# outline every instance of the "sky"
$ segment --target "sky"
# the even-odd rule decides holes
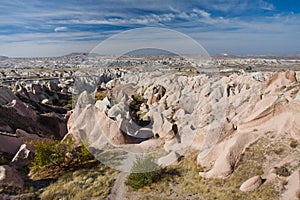
[[[154,27],[174,30],[187,35],[204,47],[209,54],[215,54],[226,53],[236,55],[271,54],[269,53],[288,54],[300,52],[300,0],[195,0],[117,0],[14,0],[0,1],[0,55],[12,57],[29,57],[60,56],[75,52],[89,52],[100,43],[114,35],[136,28]],[[177,41],[167,40],[173,44]],[[131,45],[128,41],[123,45]]]

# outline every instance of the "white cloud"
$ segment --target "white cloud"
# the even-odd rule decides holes
[[[210,18],[211,14],[203,10],[197,9],[193,9],[193,13],[194,12],[205,18]]]
[[[56,21],[56,23],[61,24],[72,24],[91,25],[101,25],[105,24],[110,25],[132,25],[137,24],[144,25],[157,24],[165,22],[171,22],[175,17],[175,15],[171,13],[168,13],[159,15],[156,14],[146,15],[138,17],[124,19],[122,18],[118,18],[98,19],[78,19],[64,20]]]
[[[54,30],[55,32],[59,32],[66,31],[68,28],[64,26],[60,27],[56,27]]]
[[[0,8],[3,12],[0,15],[0,42],[2,52],[11,45],[18,43],[21,51],[21,42],[43,45],[71,42],[101,41],[115,32],[131,28],[149,26],[154,26],[172,28],[194,36],[198,38],[203,35],[207,36],[207,40],[212,44],[216,41],[220,42],[215,48],[229,42],[225,39],[233,40],[231,48],[247,49],[246,41],[253,39],[248,45],[255,45],[253,41],[260,41],[262,45],[268,41],[268,38],[273,38],[274,46],[277,41],[285,42],[292,47],[285,49],[297,48],[297,42],[292,43],[291,40],[299,41],[300,29],[300,13],[286,13],[277,8],[266,0],[217,0],[203,1],[199,0],[186,2],[187,1],[165,0],[163,4],[158,0],[138,2],[137,0],[122,1],[108,0],[82,2],[78,0],[78,5],[67,1],[60,6],[56,6],[57,1],[52,1],[45,3],[38,0],[33,0],[25,4],[23,0],[14,0],[1,3]],[[264,12],[272,9],[275,12]],[[268,51],[267,47],[261,50]],[[16,46],[15,51],[20,51]],[[87,31],[87,27],[93,27]],[[217,41],[216,38],[222,38]],[[271,47],[272,42],[269,43]],[[276,46],[280,49],[279,45]]]
[[[274,10],[275,8],[275,6],[273,4],[266,2],[262,0],[259,0],[258,5],[259,3],[259,8],[266,10]]]
[[[102,34],[95,32],[81,31],[79,32],[62,32],[42,33],[24,33],[16,34],[4,35],[0,35],[0,41],[2,41],[7,44],[12,43],[28,42],[41,43],[39,44],[46,43],[59,43],[69,41],[86,40],[88,41],[93,40],[98,41],[105,38],[106,36]]]
[[[189,22],[183,22],[186,23],[182,25],[192,24],[190,23],[197,25],[200,23],[211,25],[221,24],[223,25],[228,23],[230,19],[226,19],[226,18],[220,16],[214,17],[208,12],[204,10],[195,8],[190,12],[185,12],[183,11],[181,12],[177,10],[173,12],[176,12],[175,16],[178,18],[184,19],[188,21]]]

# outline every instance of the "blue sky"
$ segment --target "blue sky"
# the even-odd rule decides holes
[[[204,1],[174,0],[166,0],[162,1],[156,0],[118,0],[54,0],[50,1],[40,0],[11,0],[0,2],[0,54],[12,57],[51,56],[57,56],[75,52],[89,52],[100,42],[117,33],[135,28],[148,27],[158,27],[172,29],[188,35],[200,43],[210,54],[225,53],[240,55],[250,54],[289,53],[300,52],[300,0],[208,0]]]

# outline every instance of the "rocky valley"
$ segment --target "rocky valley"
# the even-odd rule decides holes
[[[94,56],[88,60],[86,54],[76,54],[57,58],[14,59],[4,58],[0,60],[1,67],[0,106],[0,199],[289,199],[300,199],[300,65],[297,59],[278,58],[212,57],[210,72],[194,66],[188,61],[176,56],[165,55],[155,56],[126,56],[121,58]],[[151,181],[142,184],[137,180],[132,178],[132,174],[151,175]]]

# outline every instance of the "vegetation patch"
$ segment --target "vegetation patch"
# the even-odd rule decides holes
[[[48,141],[43,141],[43,140],[31,142],[29,143],[36,148],[34,160],[32,163],[31,168],[33,172],[44,172],[46,167],[47,169],[56,168],[61,169],[74,167],[85,164],[85,162],[90,161],[94,159],[93,155],[87,150],[85,146],[74,147],[75,146],[71,138],[66,141],[62,142],[58,140]]]
[[[202,167],[196,164],[196,159],[199,152],[193,151],[186,154],[184,158],[180,161],[178,165],[170,166],[162,170],[162,174],[160,180],[137,190],[130,190],[127,194],[127,198],[131,198],[131,196],[138,196],[150,199],[234,199],[241,199],[245,200],[260,199],[278,199],[279,194],[278,192],[272,183],[265,183],[257,190],[250,193],[246,193],[239,190],[240,185],[245,181],[258,173],[259,174],[263,173],[262,163],[266,159],[264,155],[264,149],[261,148],[265,141],[252,144],[242,156],[242,160],[238,163],[237,167],[231,176],[226,179],[207,179],[199,176],[199,172],[203,171]]]
[[[126,183],[126,185],[130,186],[134,189],[139,189],[156,182],[160,179],[161,175],[161,171],[158,165],[157,165],[152,157],[143,158],[141,157],[142,158],[137,158],[137,159],[133,165],[132,169],[132,173],[128,176]]]
[[[42,193],[40,196],[41,199],[72,199],[76,200],[87,199],[105,199],[108,195],[112,187],[115,178],[117,173],[117,171],[111,169],[101,164],[90,168],[84,169],[80,169],[73,172],[69,172],[59,177],[57,181],[49,185],[48,187],[44,188]]]
[[[83,146],[76,147],[71,139],[64,141],[52,140],[54,141],[39,141],[29,142],[29,144],[35,146],[36,150],[34,160],[29,168],[23,168],[19,169],[19,173],[23,178],[25,185],[23,189],[10,187],[5,187],[0,190],[0,200],[1,198],[1,194],[10,195],[15,195],[17,199],[95,199],[93,198],[102,199],[107,197],[114,181],[117,171],[107,167],[95,160],[88,150]]]
[[[106,97],[110,97],[110,93],[109,90],[105,89],[98,89],[95,94],[94,97],[95,101],[102,100]]]

